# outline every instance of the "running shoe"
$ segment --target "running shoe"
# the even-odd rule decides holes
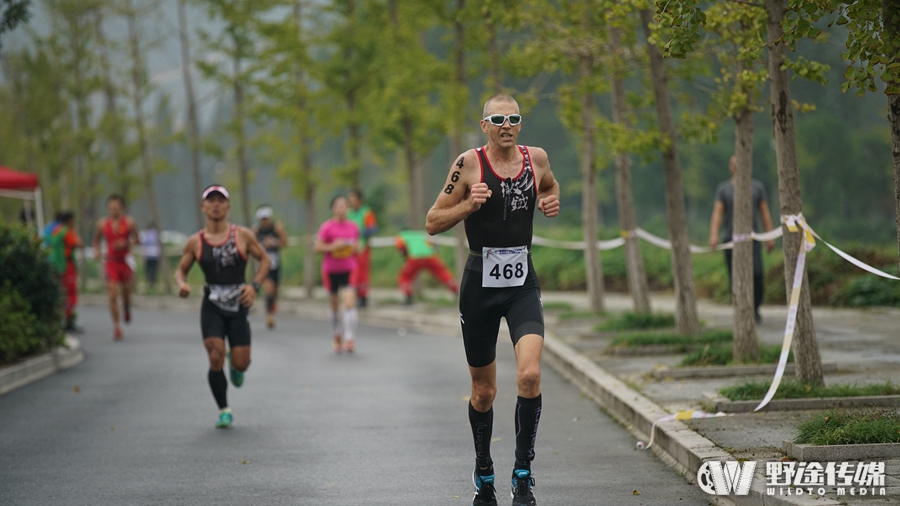
[[[473,472],[473,483],[475,487],[475,492],[473,500],[473,506],[497,506],[498,504],[495,494],[494,481],[495,477],[494,474],[483,476],[479,476],[477,472]]]
[[[220,412],[220,415],[215,427],[219,429],[231,429],[233,426],[233,414],[229,411]]]
[[[536,501],[532,489],[534,485],[534,479],[531,475],[530,470],[524,469],[517,469],[513,471],[511,481],[512,489],[511,487],[512,506],[536,506]]]
[[[344,343],[343,350],[344,351],[348,353],[351,353],[355,351],[355,340],[348,340]]]
[[[241,387],[244,381],[244,373],[235,369],[232,363],[231,358],[231,353],[230,349],[227,353],[226,357],[229,367],[229,373],[232,384],[237,388]]]
[[[267,328],[271,330],[275,328],[275,320],[273,315],[269,314],[268,316],[267,314],[266,320]]]
[[[342,351],[342,336],[339,334],[335,334],[333,338],[333,349],[335,353],[340,354]]]
[[[121,341],[123,338],[123,334],[121,330],[121,328],[117,327],[114,330],[114,335],[113,337],[114,341]]]

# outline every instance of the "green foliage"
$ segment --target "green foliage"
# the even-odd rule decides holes
[[[673,314],[651,313],[643,313],[625,312],[620,315],[605,321],[601,324],[595,327],[595,330],[604,331],[662,328],[671,327],[675,327],[675,318]]]
[[[722,343],[710,344],[699,350],[693,352],[684,357],[679,365],[683,367],[704,366],[719,366],[734,365],[733,354],[733,345],[730,343]],[[755,361],[746,363],[759,364],[774,364],[778,362],[781,352],[781,345],[760,345],[759,354]],[[793,357],[792,352],[789,351],[788,362],[793,362]]]
[[[22,229],[0,225],[0,315],[7,321],[0,321],[0,328],[4,329],[0,340],[11,339],[0,347],[0,362],[13,359],[23,354],[61,344],[63,337],[60,329],[61,315],[61,291],[58,278],[38,240]]]
[[[827,445],[860,444],[875,444],[900,443],[900,414],[894,409],[869,409],[860,411],[840,410],[835,409],[817,414],[801,423],[795,428],[796,436],[792,442],[800,444]]]
[[[6,32],[12,31],[20,24],[27,23],[31,16],[28,9],[31,2],[30,0],[0,0],[0,37]]]
[[[867,396],[886,395],[900,395],[900,387],[889,382],[877,384],[857,385],[810,386],[794,379],[783,379],[773,398],[778,399]],[[762,399],[771,385],[771,381],[748,381],[736,385],[724,388],[719,391],[722,395],[732,400],[755,400]]]
[[[857,95],[877,91],[876,78],[887,85],[885,92],[890,95],[900,93],[900,6],[895,2],[876,0],[846,1],[839,0],[788,0],[789,8],[783,23],[785,33],[784,40],[792,50],[801,38],[817,38],[823,33],[817,22],[827,22],[827,26],[843,26],[847,31],[846,50],[841,57],[849,63],[843,76],[847,79],[840,88],[845,92],[852,88],[857,89]]]
[[[7,280],[0,288],[0,328],[5,329],[0,337],[0,366],[13,362],[17,359],[36,353],[44,349],[44,343],[37,331],[37,321],[28,301],[23,298],[19,292],[13,289]]]

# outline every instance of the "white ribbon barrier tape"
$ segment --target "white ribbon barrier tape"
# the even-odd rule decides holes
[[[646,445],[641,441],[636,442],[636,449],[641,450],[646,450],[651,447],[655,439],[655,429],[657,424],[677,420],[681,421],[691,419],[696,419],[717,417],[730,416],[729,414],[719,412],[714,414],[705,412],[698,410],[687,410],[683,411],[678,411],[677,413],[665,416],[658,419],[652,424],[650,434],[650,439]]]

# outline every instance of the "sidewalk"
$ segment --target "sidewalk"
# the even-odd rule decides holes
[[[545,362],[582,389],[644,442],[649,441],[651,424],[663,416],[681,410],[697,410],[708,406],[712,392],[750,378],[654,379],[652,371],[677,365],[682,355],[612,356],[603,353],[611,338],[592,331],[593,321],[586,319],[558,319],[560,305],[566,304],[572,312],[587,311],[587,296],[580,292],[543,292],[548,333],[545,349]],[[729,496],[723,503],[763,505],[838,504],[854,505],[900,504],[900,458],[867,459],[886,463],[886,496],[785,496],[765,494],[765,461],[782,461],[782,441],[791,439],[794,426],[815,411],[764,411],[760,413],[740,414],[724,417],[659,423],[652,450],[693,481],[702,462],[709,460],[759,460],[753,487],[749,496]],[[897,330],[900,310],[883,308],[860,310],[816,308],[813,313],[823,363],[837,363],[837,371],[826,375],[826,384],[857,384],[890,381],[900,384],[900,341]],[[427,332],[460,335],[458,314],[446,291],[438,289],[425,292],[429,302],[419,302],[411,307],[401,306],[399,290],[374,289],[369,293],[370,307],[361,312],[361,321],[368,324],[414,329]],[[278,311],[324,320],[325,293],[318,287],[312,300],[303,298],[302,288],[283,287]],[[761,343],[781,344],[787,312],[785,307],[762,307],[763,322],[757,329]],[[698,303],[699,315],[709,329],[732,328],[732,307],[703,300]],[[179,309],[199,309],[199,297],[183,300],[176,297],[136,296],[134,306]],[[631,309],[630,297],[622,294],[607,294],[607,311],[617,312]],[[674,297],[655,293],[652,300],[654,312],[674,312]],[[105,295],[84,295],[84,304],[105,305]],[[772,375],[760,375],[751,378],[768,381]],[[259,318],[260,308],[256,305],[253,318]]]

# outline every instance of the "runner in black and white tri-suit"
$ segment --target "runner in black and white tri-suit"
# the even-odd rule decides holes
[[[450,169],[445,186],[427,216],[426,229],[432,235],[444,232],[464,220],[470,251],[460,289],[460,316],[466,354],[472,381],[472,392],[469,413],[476,453],[474,505],[496,505],[493,463],[490,452],[493,418],[492,404],[496,394],[496,346],[501,316],[506,318],[516,355],[518,394],[515,416],[516,434],[515,464],[511,480],[513,505],[535,505],[531,470],[536,434],[541,412],[540,367],[544,327],[539,285],[530,256],[534,210],[538,210],[548,217],[557,216],[559,211],[559,187],[550,169],[548,157],[542,148],[516,145],[522,119],[516,101],[506,94],[492,96],[485,104],[481,128],[488,138],[487,146],[470,150],[460,156]]]
[[[203,192],[201,208],[206,217],[206,227],[191,236],[185,245],[183,255],[174,276],[179,289],[179,296],[184,298],[190,296],[191,288],[186,279],[189,270],[196,261],[203,271],[206,281],[201,309],[201,330],[210,365],[208,379],[214,398],[220,410],[216,428],[232,428],[233,416],[227,402],[227,382],[223,369],[226,357],[228,357],[231,381],[235,387],[240,387],[250,362],[251,342],[249,307],[253,304],[270,267],[269,258],[251,230],[228,222],[229,192],[221,185],[212,185]],[[251,284],[246,284],[245,276],[248,254],[259,260],[259,267]],[[230,350],[226,355],[225,340],[227,336]]]

